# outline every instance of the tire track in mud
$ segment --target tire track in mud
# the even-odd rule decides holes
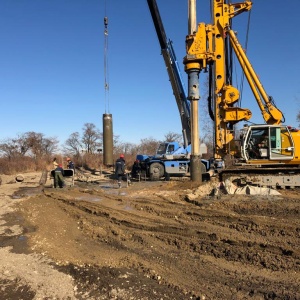
[[[120,254],[115,259],[121,267],[135,268],[156,279],[159,283],[175,287],[186,293],[200,297],[206,295],[207,299],[226,299],[247,297],[261,297],[265,299],[300,299],[299,288],[300,255],[299,250],[300,233],[299,216],[299,203],[294,199],[234,199],[227,197],[221,200],[211,199],[200,200],[198,205],[186,202],[175,193],[164,196],[152,192],[145,196],[113,195],[98,191],[88,191],[88,196],[101,199],[101,201],[76,200],[78,191],[73,190],[66,193],[44,193],[52,199],[59,200],[60,208],[77,221],[81,230],[92,239],[109,247]]]

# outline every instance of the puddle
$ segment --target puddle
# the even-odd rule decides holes
[[[10,197],[13,199],[20,199],[29,196],[33,196],[41,193],[41,187],[39,186],[37,187],[21,187]]]
[[[78,182],[77,181],[76,186],[87,188],[89,188],[89,187],[94,189],[96,187],[104,189],[108,189],[115,188],[113,187],[117,185],[115,184],[110,182],[104,181],[100,181],[102,182]]]
[[[13,194],[11,197],[11,199],[20,199],[26,196],[24,195],[19,194],[17,195]]]
[[[112,188],[107,190],[106,189],[105,194],[110,195],[115,195],[118,196],[116,195],[124,196],[128,194],[125,192],[120,191],[120,189],[118,188]]]
[[[111,185],[106,185],[104,186],[99,186],[104,189],[110,189],[114,187]]]
[[[129,205],[126,205],[124,208],[125,211],[131,211],[135,209]]]
[[[28,248],[28,239],[26,236],[22,235],[20,236],[0,236],[0,247],[6,247],[11,246],[13,247],[12,252],[17,253],[28,253],[29,249]]]
[[[18,237],[18,240],[21,241],[27,241],[27,237],[23,235],[22,235]]]
[[[83,201],[87,201],[98,202],[102,201],[102,199],[97,197],[86,195],[78,197],[76,197],[75,200]]]
[[[9,228],[11,232],[4,232],[0,237],[0,247],[12,246],[12,252],[17,253],[28,253],[31,251],[28,245],[28,239],[27,234],[30,233],[35,232],[36,228],[26,221],[26,220],[22,214],[15,212],[4,215],[2,219],[5,223],[5,227]],[[13,230],[16,229],[16,231]]]

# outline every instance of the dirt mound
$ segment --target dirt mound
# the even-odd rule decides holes
[[[76,183],[74,187],[55,189],[46,186],[43,190],[20,190],[15,193],[14,211],[5,216],[6,231],[14,225],[24,228],[22,233],[16,231],[14,236],[14,249],[8,248],[13,240],[2,240],[1,252],[4,258],[18,252],[18,273],[11,264],[1,265],[1,275],[9,271],[10,277],[0,277],[7,295],[18,292],[21,299],[21,291],[27,291],[28,299],[39,299],[44,296],[61,299],[137,299],[300,299],[299,286],[300,282],[299,217],[300,207],[297,190],[284,190],[280,196],[223,195],[219,197],[209,197],[208,193],[214,185],[213,182],[201,185],[186,181],[154,182],[137,182],[127,188],[118,189],[115,181],[109,179],[106,183]],[[52,285],[64,283],[65,289],[54,291],[45,283],[47,271]],[[44,286],[38,292],[37,285]],[[12,287],[13,278],[18,278]]]

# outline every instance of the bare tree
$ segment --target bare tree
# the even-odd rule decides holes
[[[28,132],[17,136],[17,138],[10,138],[4,141],[0,145],[0,152],[6,157],[10,159],[13,158],[25,156],[27,154],[36,158],[39,158],[45,155],[48,156],[53,154],[57,149],[58,142],[56,138],[45,138],[43,134],[34,132]]]
[[[42,145],[43,155],[50,156],[54,154],[58,150],[58,146],[59,142],[56,137],[50,137],[48,138],[43,138],[42,143]]]
[[[41,157],[46,156],[44,155],[49,156],[53,154],[57,151],[58,147],[58,142],[57,138],[50,137],[48,138],[44,137],[44,134],[40,133],[32,132],[28,132],[24,134],[24,136],[26,140],[26,145],[29,147],[30,153],[35,159],[43,158]]]
[[[135,144],[130,143],[126,142],[122,142],[115,145],[114,149],[114,153],[117,155],[121,154],[121,153],[125,155],[126,156],[136,156],[137,150],[137,145]]]
[[[11,159],[15,158],[15,157],[20,155],[19,146],[16,142],[16,140],[12,139],[8,138],[10,139],[3,140],[0,144],[0,152],[4,158],[5,157]]]
[[[153,155],[157,152],[156,151],[159,143],[160,142],[152,137],[148,137],[150,138],[141,139],[140,144],[138,147],[138,150],[139,154]]]
[[[27,132],[26,134],[26,138],[29,146],[30,148],[31,155],[35,158],[40,158],[42,155],[42,146],[43,136],[45,136],[41,133],[31,132]]]
[[[17,144],[18,143],[20,150],[21,155],[23,156],[30,150],[30,146],[28,142],[26,133],[25,133],[18,135],[16,139]]]
[[[70,154],[79,157],[80,153],[81,148],[82,150],[82,145],[80,136],[79,132],[73,132],[65,142],[63,148],[65,153]]]
[[[178,133],[172,132],[168,132],[168,133],[164,135],[165,141],[168,142],[178,142],[179,144],[182,143],[182,135]]]
[[[300,111],[299,111],[296,118],[297,120],[298,123],[299,121],[299,127],[300,125]]]
[[[24,156],[30,148],[25,134],[22,134],[17,136],[17,138],[9,138],[5,140],[2,141],[0,145],[0,153],[4,156],[10,159],[19,156]]]
[[[102,135],[100,132],[93,123],[85,123],[83,129],[83,133],[82,140],[81,140],[86,149],[87,153],[96,153],[98,147],[99,148],[102,144]]]
[[[113,135],[113,141],[114,149],[118,147],[121,142],[120,143],[120,139],[119,135]]]

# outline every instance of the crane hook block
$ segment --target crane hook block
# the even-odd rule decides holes
[[[108,17],[104,17],[104,22],[105,28],[108,24]]]

